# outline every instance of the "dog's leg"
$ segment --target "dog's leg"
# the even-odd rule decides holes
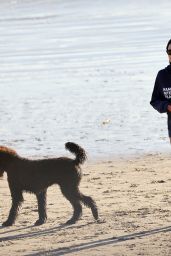
[[[80,199],[83,203],[84,205],[90,208],[91,208],[92,213],[95,220],[98,220],[98,210],[95,202],[90,196],[86,196],[80,193]]]
[[[19,208],[24,200],[22,195],[22,191],[16,191],[16,190],[11,192],[12,200],[12,204],[9,214],[8,219],[3,223],[1,224],[4,226],[9,226],[13,225],[17,217],[17,216],[19,209]]]
[[[74,210],[73,215],[66,223],[68,225],[70,225],[76,223],[80,218],[82,214],[82,207],[79,201],[80,200],[76,201],[71,199],[68,199],[72,205]]]
[[[38,210],[39,218],[35,223],[35,225],[41,225],[45,223],[47,219],[46,208],[46,194],[47,190],[43,190],[45,191],[42,191],[37,194],[36,195],[38,203]]]
[[[81,216],[82,214],[82,207],[79,199],[78,192],[75,190],[71,190],[65,187],[61,187],[61,190],[63,194],[66,198],[71,204],[74,210],[72,218],[67,221],[66,224],[69,225],[76,223]]]

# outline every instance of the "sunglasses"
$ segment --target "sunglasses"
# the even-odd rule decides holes
[[[166,51],[168,55],[171,55],[171,50],[168,50]]]

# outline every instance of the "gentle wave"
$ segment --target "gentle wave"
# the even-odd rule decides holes
[[[166,151],[170,150],[167,137],[166,116],[157,114],[149,105],[152,90],[157,71],[167,65],[167,57],[165,53],[165,44],[169,38],[170,24],[170,17],[169,12],[171,5],[169,0],[165,1],[165,6],[159,0],[155,6],[155,11],[150,11],[153,2],[146,1],[142,3],[135,1],[110,1],[101,0],[87,1],[52,1],[0,1],[0,31],[1,35],[0,42],[0,89],[1,93],[0,116],[0,138],[1,144],[14,147],[22,154],[36,156],[49,156],[61,154],[66,154],[64,147],[65,141],[75,141],[87,149],[90,158],[132,155],[160,151]]]

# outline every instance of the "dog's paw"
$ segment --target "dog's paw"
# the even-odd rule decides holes
[[[105,219],[99,219],[99,217],[96,221],[96,223],[100,224],[105,223],[106,223]]]
[[[12,222],[7,220],[8,221],[3,222],[2,225],[2,226],[7,227],[8,226],[12,226],[14,224]]]
[[[76,221],[72,219],[70,219],[64,224],[67,225],[71,225],[76,223]]]
[[[38,226],[44,224],[46,221],[47,220],[39,219],[35,222],[35,224],[33,225]]]

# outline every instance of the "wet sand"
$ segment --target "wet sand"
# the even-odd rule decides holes
[[[171,255],[170,233],[171,229],[171,173],[170,169],[171,161],[169,155],[157,154],[153,155],[146,155],[141,157],[128,159],[115,159],[111,161],[100,161],[96,163],[90,162],[83,166],[83,176],[81,184],[81,189],[85,194],[89,194],[96,200],[99,210],[101,223],[95,223],[89,209],[83,207],[83,213],[82,217],[76,224],[69,226],[62,225],[69,219],[72,213],[72,209],[70,205],[62,195],[58,187],[54,186],[48,189],[48,200],[47,204],[48,218],[47,223],[41,226],[36,227],[33,225],[37,218],[37,208],[35,196],[28,194],[24,194],[25,201],[23,205],[16,223],[13,227],[0,228],[0,255],[56,255],[89,255],[93,256],[102,255],[141,255],[148,256],[155,255]],[[1,209],[1,223],[6,219],[10,205],[10,196],[7,184],[6,177],[0,181]]]

